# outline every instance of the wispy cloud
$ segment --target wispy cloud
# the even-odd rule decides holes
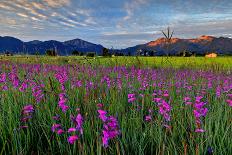
[[[59,39],[63,40],[70,39],[77,37],[105,45],[106,47],[110,47],[114,44],[118,44],[118,48],[134,45],[155,39],[162,36],[161,30],[169,26],[173,29],[175,37],[179,37],[190,38],[205,34],[209,34],[217,36],[226,36],[231,37],[232,13],[232,0],[196,0],[192,1],[180,0],[113,0],[53,0],[0,0],[0,28],[2,33],[22,38],[42,39]]]
[[[63,6],[70,5],[71,1],[70,3],[70,0],[43,0],[49,7],[58,8]]]
[[[125,21],[129,19],[134,15],[134,11],[136,11],[136,9],[149,2],[149,0],[131,0],[133,1],[125,2],[124,6],[125,12],[126,10],[127,15],[123,17],[123,21],[124,19]]]
[[[17,13],[17,15],[21,17],[28,18],[28,15],[21,13]]]

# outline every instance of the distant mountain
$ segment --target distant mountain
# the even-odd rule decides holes
[[[57,51],[59,55],[71,55],[72,51],[76,50],[83,53],[88,52],[96,52],[97,54],[101,54],[104,47],[101,45],[94,44],[80,39],[76,39],[63,42],[55,41],[56,40],[42,41],[37,40],[26,42],[24,42],[16,38],[6,36],[4,37],[0,37],[0,53],[4,53],[8,51],[8,52],[22,54],[33,54],[37,52],[41,54],[45,54],[46,50],[51,49],[55,50]]]
[[[154,51],[156,56],[157,55],[164,55],[168,53],[172,55],[178,54],[178,53],[183,51],[187,51],[198,54],[203,54],[203,55],[208,52],[216,52],[219,54],[232,54],[232,39],[228,38],[221,37],[217,38],[212,36],[206,36],[204,35],[200,37],[193,39],[187,39],[173,38],[171,39],[169,47],[168,46],[165,38],[160,38],[154,41],[149,42],[145,44],[137,45],[136,46],[127,48],[122,50],[124,52],[132,54],[130,55],[135,55],[137,51]]]
[[[136,45],[136,46],[120,50],[110,50],[110,52],[115,53],[127,55],[135,55],[139,51],[153,51],[155,55],[164,55],[168,53],[172,55],[175,55],[179,53],[184,51],[188,51],[197,54],[203,55],[208,52],[216,52],[219,54],[228,54],[232,55],[232,40],[231,38],[207,36],[204,35],[200,37],[192,39],[188,39],[172,38],[170,42],[170,46],[168,48],[165,38],[160,38],[154,41],[151,41],[145,44]],[[95,52],[99,55],[102,54],[102,49],[105,48],[101,45],[88,42],[80,39],[76,39],[62,42],[54,40],[44,41],[35,40],[27,42],[24,42],[18,39],[13,37],[6,36],[4,37],[0,37],[0,53],[4,53],[8,51],[8,52],[22,54],[33,54],[37,52],[41,54],[45,54],[46,50],[51,49],[56,50],[59,55],[71,55],[72,51],[76,50],[84,53],[89,52]]]

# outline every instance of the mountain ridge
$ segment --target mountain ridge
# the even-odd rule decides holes
[[[115,53],[122,53],[125,55],[136,55],[138,51],[153,51],[155,55],[167,55],[165,54],[176,55],[183,51],[188,51],[197,54],[203,55],[209,52],[216,52],[219,54],[232,54],[232,40],[231,38],[202,35],[196,38],[183,39],[181,38],[172,38],[168,47],[166,38],[159,38],[153,41],[119,50],[120,49],[110,50],[110,52]],[[86,41],[78,38],[70,40],[64,41],[49,40],[45,41],[35,40],[24,42],[20,39],[9,36],[3,36],[5,37],[0,36],[0,54],[8,51],[14,54],[18,53],[23,54],[33,54],[37,52],[44,55],[46,50],[51,49],[57,50],[59,55],[71,55],[74,50],[85,53],[88,52],[96,52],[96,54],[101,55],[103,50],[104,46]]]
[[[219,54],[232,54],[232,40],[231,38],[221,37],[217,37],[211,36],[203,35],[197,38],[184,39],[178,38],[174,38],[170,39],[169,46],[166,39],[164,38],[159,38],[153,41],[151,41],[147,43],[138,45],[124,49],[124,51],[128,51],[131,55],[135,55],[137,51],[155,51],[155,55],[167,55],[165,54],[175,55],[183,51],[188,51],[197,54],[203,55],[209,52],[215,52]]]
[[[9,36],[0,36],[0,53],[9,52],[13,53],[14,54],[18,53],[23,54],[33,54],[37,52],[41,54],[45,54],[46,50],[52,49],[57,51],[59,55],[71,55],[72,51],[76,50],[80,52],[96,52],[97,54],[101,54],[102,50],[104,47],[103,46],[99,44],[95,44],[78,38],[70,40],[65,41],[49,40],[45,41],[35,40],[25,42],[17,38]]]

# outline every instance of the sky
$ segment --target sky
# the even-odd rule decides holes
[[[20,39],[24,41],[39,40],[43,41],[48,40],[54,40],[63,41],[78,38],[110,48],[124,48],[148,42],[163,36],[161,31],[169,27],[174,31],[173,37],[184,38],[195,38],[204,35],[232,37],[232,0],[0,0],[0,36],[12,36]]]

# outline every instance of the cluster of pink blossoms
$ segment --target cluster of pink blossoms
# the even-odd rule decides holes
[[[67,132],[64,130],[61,124],[53,124],[51,130],[59,135],[64,134],[65,132],[69,135],[67,139],[67,140],[70,144],[74,144],[77,139],[78,141],[79,136],[77,135],[83,135],[83,118],[81,114],[79,112],[78,115],[76,117],[72,116],[71,117],[72,122],[74,125],[74,127],[70,127],[67,131]],[[52,117],[56,120],[59,120],[59,117],[56,116]]]
[[[100,109],[99,111],[98,109],[99,117],[103,122],[104,123],[103,125],[102,138],[102,142],[104,147],[108,147],[110,145],[108,144],[110,139],[113,139],[120,135],[119,127],[118,122],[116,118],[112,116],[107,116],[107,112],[103,110]]]
[[[25,106],[24,106],[21,113],[21,117],[20,122],[24,124],[25,125],[21,125],[20,128],[28,128],[28,125],[25,124],[28,123],[31,118],[32,120],[32,116],[33,114],[35,109],[34,109],[33,105],[27,105]]]
[[[206,116],[206,115],[208,111],[208,109],[204,107],[206,104],[207,103],[200,100],[204,97],[200,96],[197,96],[195,101],[193,113],[194,113],[195,121],[197,128],[195,131],[196,132],[204,132],[206,131],[202,129],[201,126],[202,122],[201,124],[201,118]]]
[[[7,78],[6,80],[7,76],[6,73],[1,73],[0,76],[0,84],[3,83],[3,84],[0,88],[1,89],[5,91],[6,90],[8,90],[8,87],[6,81],[7,83]]]
[[[230,94],[226,95],[230,98],[226,100],[226,101],[231,108],[232,106],[232,94]]]
[[[165,121],[170,121],[171,117],[170,116],[170,112],[172,108],[170,104],[163,99],[161,98],[154,98],[153,101],[159,104],[157,105],[159,109],[159,113],[164,117]]]
[[[128,102],[131,103],[135,101],[136,99],[135,94],[128,94]]]
[[[66,105],[67,100],[66,95],[65,93],[60,93],[59,96],[59,100],[58,105],[62,110],[62,112],[66,112],[69,108],[70,107]]]

